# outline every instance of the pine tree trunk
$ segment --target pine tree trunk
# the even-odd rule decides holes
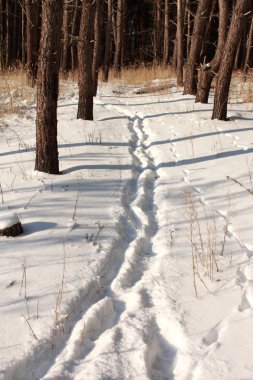
[[[115,77],[117,77],[120,75],[121,65],[121,54],[122,50],[123,32],[123,0],[117,0],[117,10],[116,29],[116,45],[115,49],[114,63]]]
[[[4,31],[3,27],[4,23],[4,15],[3,4],[3,0],[0,0],[0,70],[3,70],[5,65],[4,64],[4,40],[3,35]]]
[[[177,86],[183,86],[183,7],[182,0],[177,0]]]
[[[10,4],[9,0],[6,0],[6,26],[5,43],[5,50],[6,48],[5,55],[5,66],[6,68],[10,68],[10,30]]]
[[[154,31],[154,62],[155,64],[159,63],[161,55],[161,0],[157,0],[155,1],[154,12],[154,20],[155,24]]]
[[[226,41],[228,25],[228,21],[229,7],[227,0],[219,0],[219,31],[217,47],[215,55],[211,62],[202,66],[199,73],[199,77],[198,88],[196,98],[196,102],[208,103],[208,99],[213,79],[218,72],[220,65],[224,48]]]
[[[79,83],[79,97],[77,117],[79,119],[89,120],[93,120],[93,89],[92,70],[93,52],[91,38],[92,40],[92,34],[94,17],[94,13],[92,7],[92,0],[83,0],[82,5],[82,10],[80,28],[78,45]]]
[[[79,10],[80,4],[80,0],[76,0],[74,6],[72,23],[71,32],[71,71],[72,69],[73,73],[77,65],[77,58],[76,60],[77,52],[77,44],[76,42],[77,26],[79,19],[80,14]]]
[[[244,15],[247,11],[249,5],[248,0],[237,0],[232,16],[231,22],[223,54],[217,81],[214,100],[214,105],[213,110],[212,119],[225,120],[227,119],[227,107],[229,92],[230,83],[235,60],[238,44],[239,42],[244,20],[245,19]]]
[[[30,86],[34,87],[36,82],[37,75],[38,61],[38,16],[38,5],[37,1],[33,0],[26,0],[26,18],[27,24],[26,22],[27,42],[27,81]]]
[[[61,69],[63,75],[66,75],[68,68],[68,58],[69,38],[68,26],[69,22],[69,4],[65,2],[64,1],[63,18],[63,22],[62,31],[63,37],[62,50]]]
[[[187,39],[186,44],[186,56],[188,57],[189,55],[191,43],[191,37],[190,39],[191,29],[191,13],[190,0],[187,0],[186,6],[187,16],[187,30],[186,35]]]
[[[61,33],[63,14],[63,0],[56,0],[52,1],[42,0],[42,26],[40,48],[40,54],[38,70],[37,95],[36,141],[36,157],[35,170],[53,174],[59,174],[58,152],[57,141],[57,105],[59,84],[60,50]]]
[[[245,81],[246,81],[247,74],[250,67],[251,58],[252,54],[253,42],[253,16],[252,14],[251,19],[250,30],[248,35],[247,48],[246,56],[245,61],[244,69]]]
[[[99,62],[100,58],[100,54],[101,46],[100,47],[101,39],[102,18],[102,8],[103,4],[101,0],[96,0],[96,9],[94,27],[94,42],[93,63],[92,67],[93,87],[93,95],[96,96],[97,92],[98,80]]]
[[[26,21],[25,12],[24,1],[26,0],[22,0],[22,25],[21,29],[22,37],[22,45],[21,49],[22,53],[21,54],[21,59],[22,65],[24,68],[26,61],[26,47],[25,49],[26,43]]]
[[[169,60],[169,0],[165,0],[164,20],[164,39],[163,58],[163,63],[164,65],[168,64]]]
[[[111,55],[111,48],[112,40],[111,42],[112,26],[112,0],[108,0],[107,11],[107,22],[106,33],[105,50],[103,66],[102,79],[103,81],[107,82],[108,80],[110,63]]]
[[[207,22],[210,15],[211,8],[212,2],[211,0],[199,0],[198,8],[195,17],[194,26],[192,35],[191,40],[191,46],[185,69],[184,92],[185,96],[187,94],[195,95],[197,91],[197,66],[200,60],[200,54],[205,33]]]

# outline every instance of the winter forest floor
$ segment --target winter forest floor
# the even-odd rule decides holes
[[[252,352],[253,348],[253,217],[253,102],[244,102],[235,90],[229,106],[229,122],[210,121],[212,104],[195,104],[193,96],[182,96],[182,90],[175,87],[173,81],[167,81],[168,89],[160,93],[142,93],[142,89],[121,83],[101,84],[95,102],[95,122],[76,120],[78,93],[76,84],[63,80],[58,107],[58,139],[61,176],[54,176],[34,171],[36,110],[33,96],[20,100],[18,113],[0,117],[0,223],[15,212],[23,223],[24,233],[17,238],[0,237],[0,316],[1,328],[0,351],[0,379],[9,380],[61,379],[116,380],[134,379],[171,380],[253,380]],[[16,93],[9,91],[11,100],[15,99]]]

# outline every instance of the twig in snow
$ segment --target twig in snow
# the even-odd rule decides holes
[[[39,192],[40,191],[36,191],[25,206],[24,205],[24,209],[27,209],[31,202],[36,196]]]
[[[23,313],[21,314],[22,316],[25,320],[28,325],[29,328],[34,338],[38,341],[38,339],[31,325],[27,319],[24,315]]]
[[[249,193],[252,195],[253,195],[253,191],[247,188],[240,182],[236,179],[233,178],[229,176],[226,176],[227,179],[232,181],[237,184],[243,188]]]

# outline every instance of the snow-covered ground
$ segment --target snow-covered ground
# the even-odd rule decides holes
[[[171,86],[167,94],[136,94],[131,88],[102,86],[95,102],[95,122],[76,120],[77,90],[75,84],[65,83],[66,95],[60,98],[58,111],[60,176],[48,175],[34,171],[35,121],[35,106],[29,106],[23,116],[8,117],[0,123],[0,225],[20,219],[25,232],[18,237],[0,237],[0,321],[1,325],[0,354],[0,378],[6,380],[66,379],[110,380],[140,379],[167,380],[253,380],[252,352],[253,348],[253,217],[253,127],[252,104],[235,103],[229,106],[230,122],[210,121],[212,105],[195,104],[192,96],[181,96],[182,90]]]

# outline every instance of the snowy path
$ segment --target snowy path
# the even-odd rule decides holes
[[[27,355],[8,369],[3,377],[4,380],[84,380],[123,380],[127,379],[178,380],[240,380],[253,378],[253,371],[247,356],[252,347],[248,337],[253,333],[253,270],[251,259],[253,252],[253,241],[250,234],[240,227],[248,222],[250,231],[249,213],[253,208],[250,190],[249,154],[252,150],[248,141],[248,131],[252,129],[244,124],[239,128],[232,123],[224,125],[209,120],[208,109],[202,108],[195,110],[191,97],[183,98],[176,93],[156,98],[123,96],[119,97],[105,96],[96,102],[101,116],[101,122],[115,123],[116,127],[127,128],[131,139],[127,142],[112,142],[117,129],[111,132],[110,140],[93,152],[96,164],[86,165],[86,155],[80,164],[65,170],[65,175],[81,168],[90,174],[89,170],[103,168],[103,176],[110,167],[99,155],[99,149],[103,149],[105,159],[114,154],[119,163],[112,162],[112,170],[119,170],[121,189],[116,225],[116,233],[109,235],[114,241],[109,247],[102,244],[90,245],[86,271],[80,270],[78,277],[88,274],[77,295],[69,301],[58,329],[57,337],[41,339]],[[197,280],[198,298],[194,294],[191,253],[194,248],[205,251],[206,261],[211,260],[206,253],[213,249],[217,255],[218,270],[208,274],[208,268],[199,269],[202,278]],[[199,222],[194,221],[199,241],[189,242],[189,195]],[[81,220],[77,214],[76,220],[66,222],[69,234],[80,232]],[[80,205],[85,202],[85,181],[77,198],[71,201]],[[126,163],[121,164],[122,153],[117,155],[117,149],[129,149]],[[246,154],[245,169],[234,157],[239,156],[242,160]],[[66,144],[74,163],[77,155],[71,155],[76,143],[70,147]],[[241,350],[239,355],[234,342],[240,342]],[[89,208],[87,202],[84,212]],[[101,160],[97,165],[97,156]]]

